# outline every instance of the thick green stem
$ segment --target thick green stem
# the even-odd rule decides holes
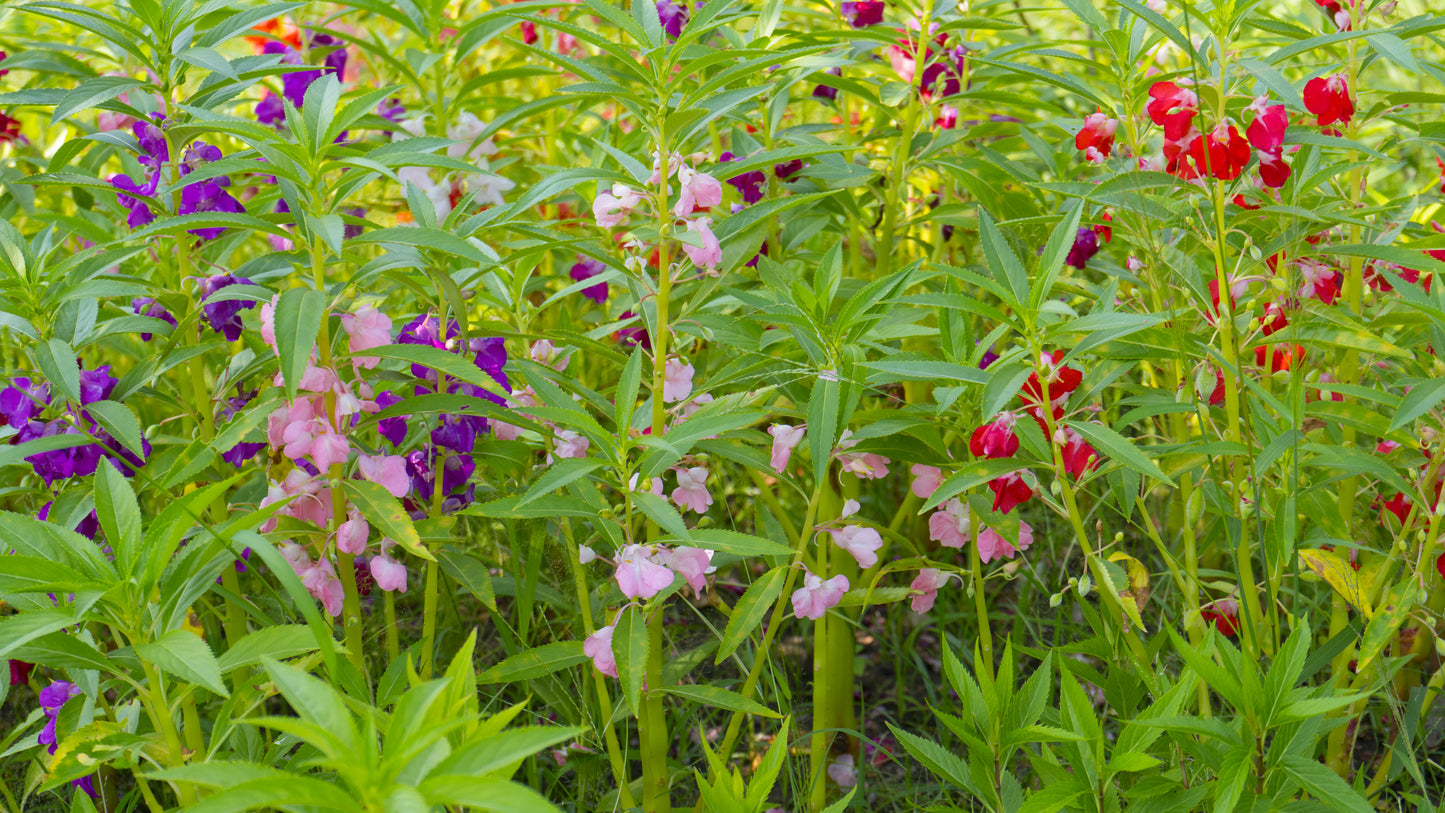
[[[161,734],[167,750],[167,767],[178,767],[186,763],[186,753],[165,696],[165,688],[157,669],[150,663],[142,660],[141,664],[146,680],[146,686],[139,696],[154,728]],[[195,803],[197,798],[194,787],[186,783],[176,783],[175,788],[178,800],[184,809]]]
[[[970,512],[970,539],[974,541],[970,546],[970,564],[979,642],[982,653],[981,663],[975,663],[975,669],[983,672],[992,677],[994,668],[993,643],[985,591],[985,582],[982,570],[981,557],[977,542],[980,531],[977,514]]]

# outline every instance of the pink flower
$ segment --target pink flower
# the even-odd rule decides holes
[[[557,430],[554,442],[554,453],[557,458],[580,458],[585,456],[590,445],[590,440],[574,431],[568,430]]]
[[[349,454],[350,448],[348,442],[343,436],[331,431],[327,430],[316,435],[311,445],[310,454],[313,462],[321,471],[327,471],[334,465],[344,463]]]
[[[624,547],[617,555],[614,578],[623,594],[630,599],[650,599],[672,584],[675,572],[653,560],[650,550],[642,545],[632,544]]]
[[[279,298],[279,293],[269,302],[261,304],[260,312],[261,336],[265,344],[272,348],[273,352],[279,354],[275,337],[274,314]]]
[[[716,567],[711,566],[714,550],[682,546],[669,551],[661,549],[654,558],[681,576],[698,595],[706,585],[706,575],[716,571]]]
[[[663,391],[663,403],[671,403],[687,399],[691,395],[695,370],[692,365],[674,357],[668,359],[665,363],[665,375]]]
[[[709,174],[699,173],[684,165],[680,165],[677,170],[677,177],[682,187],[673,214],[680,219],[689,216],[697,209],[707,209],[720,205],[722,197],[722,187],[720,182]]]
[[[366,520],[353,508],[348,513],[348,519],[338,527],[336,537],[337,550],[347,554],[356,555],[364,553],[368,542],[370,528]]]
[[[700,466],[684,469],[675,469],[678,486],[671,494],[671,499],[682,509],[690,509],[699,514],[705,513],[713,501],[706,484],[709,469]]]
[[[909,586],[914,590],[923,591],[923,595],[914,596],[911,600],[911,607],[914,613],[925,614],[932,610],[936,600],[938,590],[947,583],[948,577],[944,575],[940,569],[934,568],[923,568]]]
[[[793,450],[799,445],[806,431],[806,425],[793,426],[785,424],[774,424],[767,431],[773,438],[770,464],[775,472],[782,473],[787,466]]]
[[[890,459],[874,453],[854,453],[844,451],[856,445],[857,441],[851,440],[852,430],[845,430],[840,437],[836,453],[843,470],[862,478],[873,479],[880,479],[887,476]]]
[[[1013,558],[1017,552],[1025,550],[1032,544],[1033,538],[1031,527],[1026,523],[1021,521],[1019,537],[1016,544],[1011,543],[995,530],[987,529],[981,532],[978,538],[978,549],[981,562],[987,563],[996,558]]]
[[[612,647],[614,625],[607,625],[597,630],[584,641],[584,654],[593,660],[594,666],[598,671],[604,675],[617,678],[618,674],[615,657]]]
[[[642,200],[641,194],[620,183],[615,183],[610,193],[604,192],[597,195],[594,201],[593,210],[596,223],[600,228],[613,228],[620,224]]]
[[[547,366],[551,366],[560,372],[566,369],[570,357],[562,356],[560,350],[554,346],[552,342],[544,339],[533,343],[529,351],[530,358],[536,363]]]
[[[945,547],[962,548],[968,540],[971,529],[970,524],[970,513],[967,504],[956,497],[944,503],[939,510],[932,514],[929,519],[930,539],[937,541]]]
[[[358,459],[358,468],[361,475],[367,480],[381,485],[393,496],[399,498],[405,496],[410,487],[410,479],[406,470],[406,459],[398,455],[378,455],[374,456],[360,455]]]
[[[584,545],[579,545],[579,563],[584,565],[590,563],[598,558],[596,552],[590,546]]]
[[[857,780],[853,754],[843,754],[836,758],[827,768],[827,774],[839,787],[850,788],[856,785]]]
[[[997,414],[992,421],[977,428],[972,435],[970,443],[970,452],[978,457],[992,459],[1012,457],[1019,449],[1020,442],[1013,428],[1018,418],[1012,413],[1007,411]]]
[[[912,493],[921,499],[927,499],[932,496],[939,486],[943,478],[943,472],[938,468],[921,464],[914,464],[910,470],[914,477],[911,487]]]
[[[333,617],[340,616],[344,597],[342,585],[335,573],[334,567],[328,559],[322,558],[309,567],[305,572],[300,574],[303,585],[314,598],[321,602],[326,612]]]
[[[358,356],[359,353],[372,348],[386,345],[391,342],[391,331],[392,323],[388,316],[373,307],[368,306],[361,309],[355,314],[342,314],[341,324],[349,336],[349,347],[355,367],[369,369],[376,367],[380,360],[376,357]]]
[[[849,588],[849,582],[846,576],[839,575],[825,581],[811,572],[805,570],[804,585],[792,595],[791,599],[796,617],[816,620],[822,618],[827,611],[837,605]]]
[[[683,249],[696,267],[710,270],[714,269],[722,262],[722,254],[719,242],[710,228],[710,217],[699,217],[686,222],[688,232],[697,234],[700,246],[695,246],[683,241]]]
[[[878,562],[876,551],[884,544],[881,536],[877,530],[863,526],[851,525],[830,532],[835,543],[854,557],[861,568],[870,568]]]
[[[648,490],[656,496],[660,497],[664,496],[664,485],[661,476],[657,477],[649,478],[649,485]],[[636,492],[640,478],[640,473],[634,473],[629,482],[629,490]]]
[[[370,571],[377,584],[383,591],[405,593],[407,589],[407,567],[384,553],[370,558]]]

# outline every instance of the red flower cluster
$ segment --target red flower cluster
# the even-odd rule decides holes
[[[1075,148],[1084,153],[1086,160],[1093,164],[1100,164],[1112,154],[1116,131],[1119,123],[1117,119],[1109,118],[1101,110],[1086,117],[1083,127],[1075,137]]]
[[[1255,117],[1247,129],[1248,142],[1253,146],[1259,159],[1259,176],[1266,186],[1276,189],[1283,186],[1291,174],[1291,168],[1283,161],[1283,142],[1289,119],[1283,104],[1266,106]]]
[[[1342,75],[1337,74],[1329,77],[1317,77],[1308,81],[1303,89],[1303,99],[1306,109],[1317,117],[1317,124],[1322,127],[1337,123],[1348,124],[1354,113],[1354,106],[1350,96],[1346,78]]]

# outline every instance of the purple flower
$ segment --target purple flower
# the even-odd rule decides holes
[[[359,236],[362,232],[364,227],[360,224],[347,223],[343,227],[343,239],[348,240]],[[364,219],[367,211],[361,207],[350,207],[343,210],[343,213],[354,217],[358,219]],[[279,204],[285,201],[278,201]]]
[[[38,736],[38,744],[49,745],[48,752],[53,755],[58,748],[57,727],[58,715],[65,703],[82,692],[72,683],[57,681],[41,691],[39,697],[40,706],[48,718],[47,724]]]
[[[173,327],[177,326],[177,321],[172,314],[152,298],[148,297],[138,297],[132,301],[131,306],[134,312],[138,315],[162,320],[168,323]],[[141,333],[142,341],[149,342],[153,338],[151,333]]]
[[[160,114],[152,114],[152,120],[142,120],[134,123],[132,129],[142,153],[137,160],[143,165],[155,169],[169,161],[169,151],[163,133],[164,116]]]
[[[92,370],[83,370],[80,375],[80,388],[81,404],[86,405],[97,401],[106,400],[114,389],[119,380],[109,374],[110,366],[105,365]]]
[[[741,195],[745,203],[749,205],[755,204],[763,199],[767,178],[765,173],[759,169],[739,174],[727,179],[727,183],[735,187]],[[720,162],[730,162],[738,159],[730,152],[724,152],[720,157]]]
[[[838,94],[837,88],[822,84],[818,84],[812,92],[812,96],[829,102],[835,101]],[[841,68],[835,67],[826,70],[824,73],[837,77],[841,77]]]
[[[244,329],[240,316],[241,310],[255,307],[256,302],[252,300],[229,300],[207,303],[208,299],[217,292],[229,286],[239,284],[254,285],[249,279],[227,274],[220,274],[201,280],[198,287],[202,295],[203,313],[214,331],[223,334],[228,341],[235,341],[239,339]]]
[[[348,52],[342,40],[329,34],[323,33],[317,33],[310,38],[309,46],[313,51],[320,50],[327,50],[323,60],[323,73],[331,73],[340,81],[344,75],[348,59]]]
[[[92,800],[99,800],[100,796],[94,787],[93,780],[93,775],[88,775],[72,781],[72,785],[86,793]]]
[[[649,351],[652,347],[649,334],[644,324],[639,326],[619,329],[616,334],[620,343],[628,347],[640,346]],[[619,316],[619,320],[626,320],[637,316],[633,312],[627,311]]]
[[[474,460],[470,454],[459,454],[446,457],[443,467],[442,484],[444,496],[451,496],[460,488],[467,484],[475,468]]]
[[[0,415],[16,430],[24,429],[31,419],[40,414],[50,402],[49,385],[42,381],[33,382],[27,377],[16,377],[10,386],[0,391]]]
[[[406,416],[385,418],[378,421],[378,430],[380,435],[391,443],[394,448],[399,448],[404,441],[407,431]],[[403,398],[391,392],[382,392],[376,398],[376,402],[383,410],[402,402]]]
[[[178,213],[182,215],[213,212],[234,213],[244,213],[244,207],[225,190],[230,181],[225,178],[216,178],[189,185],[183,188],[181,202]],[[213,240],[226,230],[225,226],[190,229],[189,232],[203,240]]]
[[[578,262],[571,267],[569,274],[574,281],[582,281],[601,274],[606,270],[606,266],[601,262],[578,254]],[[599,305],[605,304],[610,289],[605,281],[583,289],[582,293],[584,297],[591,299]]]
[[[55,481],[74,477],[81,477],[93,474],[103,454],[102,448],[94,443],[37,453],[26,458],[37,474],[43,478],[49,488]],[[18,442],[36,438],[81,434],[79,428],[62,419],[57,419],[44,424],[33,422],[26,429],[33,429],[38,426],[38,431],[22,433],[16,437]]]
[[[856,2],[849,0],[841,4],[842,15],[849,24],[856,29],[862,29],[882,22],[885,4],[882,0],[860,0]]]
[[[1080,227],[1077,231],[1073,245],[1066,258],[1065,263],[1077,269],[1084,269],[1087,263],[1099,250],[1098,237],[1091,227]]]
[[[71,530],[95,542],[101,531],[96,511],[92,510],[89,514],[82,518],[78,524]],[[46,503],[36,515],[36,520],[47,521],[54,501]]]
[[[129,211],[127,222],[128,227],[135,229],[148,225],[154,220],[154,215],[147,204],[141,202],[126,192],[154,196],[158,186],[158,173],[151,176],[145,186],[139,185],[126,174],[116,174],[109,179],[110,184],[118,190],[118,202]]]
[[[397,98],[393,97],[382,101],[378,105],[376,109],[376,114],[381,117],[394,124],[399,124],[406,113],[406,109]]]
[[[800,158],[795,160],[774,165],[774,174],[780,180],[786,180],[803,169],[804,163]]]
[[[258,123],[278,128],[284,123],[285,111],[281,98],[272,93],[268,92],[257,105],[255,112]]]
[[[990,346],[984,353],[979,364],[979,369],[986,369],[1001,357]]]
[[[266,447],[266,443],[262,442],[254,443],[241,442],[221,455],[221,459],[237,468],[241,468],[245,462],[251,459]]]
[[[477,435],[474,423],[466,418],[452,415],[442,415],[437,426],[430,434],[432,443],[439,447],[463,454],[472,452],[476,445]]]
[[[478,368],[492,374],[495,379],[497,373],[501,373],[507,361],[507,356],[504,339],[500,337],[489,337],[487,338],[474,339],[469,342],[469,348],[475,355],[474,362]]]
[[[656,9],[664,30],[669,37],[674,40],[680,36],[690,17],[690,13],[685,3],[677,3],[672,0],[657,0]]]

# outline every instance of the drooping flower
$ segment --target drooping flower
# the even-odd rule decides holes
[[[693,378],[695,371],[692,365],[676,357],[671,357],[665,363],[665,374],[662,399],[666,403],[673,403],[687,399],[691,395],[693,388]]]
[[[387,592],[398,592],[405,593],[407,589],[407,578],[408,574],[406,566],[386,554],[382,553],[371,558],[369,564],[370,571],[378,587]]]
[[[1192,121],[1197,113],[1198,97],[1194,92],[1180,87],[1172,82],[1156,82],[1149,90],[1150,101],[1146,109],[1153,123],[1164,127],[1166,141],[1180,141],[1192,127]]]
[[[341,323],[349,338],[349,349],[353,357],[353,364],[359,369],[372,369],[381,361],[378,357],[359,355],[367,350],[390,344],[392,323],[390,318],[375,307],[367,306],[360,309],[354,314],[347,313],[341,316]]]
[[[910,603],[912,611],[919,614],[925,614],[931,611],[937,597],[938,590],[947,583],[948,577],[944,575],[940,569],[934,568],[923,568],[909,585],[912,590],[922,591],[922,595],[912,597]]]
[[[842,15],[849,25],[857,30],[882,23],[885,6],[884,0],[846,0],[841,5],[841,11]]]
[[[1063,354],[1056,351],[1042,351],[1039,365],[1045,372],[1045,380],[1048,385],[1048,395],[1056,417],[1062,413],[1062,407],[1071,393],[1079,387],[1082,382],[1082,372],[1072,367],[1065,366],[1061,363]],[[1043,386],[1036,371],[1031,373],[1021,390],[1021,396],[1025,404],[1036,408],[1042,405],[1043,397]]]
[[[1285,133],[1288,126],[1288,117],[1284,104],[1264,106],[1247,128],[1247,137],[1259,160],[1259,175],[1265,185],[1271,188],[1281,188],[1289,177],[1292,170],[1283,159],[1283,148]]]
[[[1071,427],[1061,427],[1056,433],[1056,442],[1062,436],[1061,453],[1066,471],[1077,479],[1090,469],[1096,469],[1099,464],[1099,456],[1095,449],[1085,441],[1081,435]]]
[[[0,391],[0,414],[13,429],[24,430],[29,422],[43,411],[51,400],[48,383],[41,381],[33,381],[27,377],[16,377],[9,386]]]
[[[720,205],[722,197],[721,183],[710,174],[697,172],[685,164],[680,163],[677,168],[677,176],[680,186],[679,195],[672,214],[681,219],[689,216],[698,210],[703,210]]]
[[[660,549],[654,558],[682,577],[698,596],[706,586],[706,576],[716,571],[716,567],[711,564],[714,554],[714,550],[685,546],[681,546],[670,550]]]
[[[760,170],[751,170],[726,179],[726,183],[737,189],[745,204],[750,205],[757,203],[763,199],[767,182],[767,175]],[[725,152],[720,155],[719,162],[730,162],[738,159],[730,152]]]
[[[981,531],[977,540],[980,562],[987,563],[995,559],[1012,559],[1018,552],[1026,550],[1033,542],[1032,528],[1026,523],[1021,521],[1019,525],[1019,535],[1016,541],[1009,541],[992,528]]]
[[[707,488],[708,468],[700,466],[675,469],[678,486],[671,494],[672,501],[681,509],[690,509],[699,514],[705,514],[714,500]]]
[[[686,0],[679,2],[672,0],[656,0],[656,10],[664,31],[670,39],[675,40],[680,36],[690,17],[690,12]]]
[[[1332,305],[1340,294],[1344,276],[1339,270],[1320,262],[1308,260],[1299,260],[1295,264],[1299,270],[1303,281],[1297,294],[1303,298],[1314,298],[1326,305]]]
[[[782,473],[787,466],[792,452],[800,443],[806,430],[806,425],[793,426],[785,424],[774,424],[768,428],[768,432],[773,438],[770,461],[770,465],[775,472]]]
[[[821,83],[816,85],[812,93],[812,97],[831,102],[836,100],[838,93],[838,88]],[[835,67],[824,70],[823,73],[837,77],[841,77],[841,68]],[[880,0],[878,5],[883,5]]]
[[[348,519],[337,528],[336,537],[336,546],[340,552],[352,555],[358,555],[365,552],[369,538],[370,528],[366,520],[355,508],[348,510]]]
[[[852,430],[845,430],[840,437],[835,451],[843,470],[862,478],[871,479],[880,479],[887,476],[890,459],[875,453],[846,451],[857,445],[858,441],[851,439]]]
[[[1189,173],[1180,177],[1193,177],[1207,175],[1220,180],[1233,180],[1239,177],[1251,156],[1250,144],[1238,132],[1234,125],[1221,123],[1208,135],[1194,138],[1186,151],[1187,159],[1193,163]]]
[[[627,217],[642,201],[642,195],[622,183],[615,183],[610,192],[599,193],[594,200],[593,209],[596,224],[602,228],[613,228],[623,222]]]
[[[704,216],[686,221],[686,231],[697,235],[697,242],[701,245],[695,246],[688,242],[682,242],[683,250],[696,267],[702,269],[713,270],[722,262],[722,251],[718,240],[710,228],[711,219]]]
[[[586,257],[578,254],[578,262],[571,266],[569,276],[575,281],[582,281],[601,274],[606,270],[606,266],[600,261]],[[609,290],[607,282],[601,282],[582,289],[582,295],[594,301],[599,305],[604,305],[608,297]]]
[[[48,753],[55,754],[58,747],[57,724],[60,711],[69,700],[81,694],[80,688],[71,682],[57,681],[41,691],[38,699],[41,707],[48,719],[45,726],[37,737],[38,744],[48,745]]]
[[[629,599],[649,599],[671,585],[674,579],[674,571],[654,561],[650,549],[642,545],[632,544],[624,547],[617,554],[614,578],[623,594]]]
[[[1238,613],[1239,609],[1238,600],[1231,598],[1217,600],[1201,608],[1200,612],[1203,619],[1207,622],[1212,622],[1220,633],[1228,637],[1233,637],[1239,632],[1239,622]]]
[[[835,544],[852,555],[861,568],[869,568],[878,563],[876,551],[882,547],[883,541],[879,532],[873,528],[857,525],[849,525],[829,532]]]
[[[374,456],[362,454],[358,458],[358,470],[365,479],[383,486],[394,497],[401,498],[408,492],[410,479],[406,471],[406,459],[401,456],[378,455]]]
[[[1337,74],[1327,77],[1316,77],[1307,82],[1303,91],[1303,99],[1306,109],[1316,116],[1317,124],[1323,127],[1338,123],[1347,124],[1355,112],[1345,75]]]
[[[971,437],[970,444],[970,452],[977,457],[991,459],[1008,458],[1014,456],[1019,448],[1020,442],[1014,431],[1017,415],[1006,411],[996,415],[992,421],[976,428]]]
[[[595,668],[604,675],[615,678],[619,677],[612,645],[614,630],[614,625],[608,625],[600,628],[586,638],[584,642],[584,654],[592,660]]]
[[[136,297],[131,304],[132,310],[138,315],[158,319],[166,322],[173,327],[177,326],[177,321],[171,313],[152,298],[148,297]],[[152,333],[141,333],[141,340],[148,343],[152,338]]]
[[[590,439],[572,430],[556,430],[554,444],[554,455],[558,458],[578,458],[585,457],[590,444]]]
[[[988,485],[995,495],[993,509],[1001,513],[1009,513],[1014,507],[1027,501],[1033,497],[1033,491],[1018,472],[1014,472],[1007,475],[989,481]]]
[[[840,574],[825,581],[820,577],[805,569],[804,584],[790,597],[796,617],[816,620],[821,619],[827,611],[838,604],[850,587],[848,578]]]
[[[963,548],[970,537],[971,529],[970,511],[967,503],[958,498],[952,498],[941,505],[929,518],[930,539],[938,542],[945,547],[956,548]]]
[[[921,499],[927,499],[932,496],[943,480],[943,472],[938,468],[921,464],[913,464],[910,470],[914,477],[910,487],[913,494]]]
[[[213,331],[225,336],[228,341],[238,341],[244,329],[240,316],[242,310],[254,308],[257,303],[249,299],[231,299],[220,301],[208,302],[215,294],[228,287],[235,285],[255,285],[250,279],[236,276],[228,273],[224,273],[201,279],[197,287],[202,296],[202,311]]]
[[[846,753],[837,757],[827,768],[827,774],[840,788],[851,788],[857,784],[857,776],[854,764],[854,756],[850,753]]]
[[[1077,231],[1072,246],[1065,259],[1066,264],[1078,269],[1086,268],[1087,263],[1100,250],[1098,236],[1094,229],[1087,227],[1080,227]]]
[[[159,180],[159,173],[152,173],[144,186],[138,184],[125,174],[112,175],[108,182],[118,190],[117,195],[118,202],[129,211],[127,222],[128,228],[137,229],[154,222],[154,215],[148,205],[132,195],[144,195],[152,198],[157,192]]]
[[[1087,161],[1094,164],[1101,164],[1111,155],[1117,129],[1119,123],[1117,119],[1110,118],[1100,110],[1086,117],[1082,128],[1075,136],[1076,149],[1084,153]]]

